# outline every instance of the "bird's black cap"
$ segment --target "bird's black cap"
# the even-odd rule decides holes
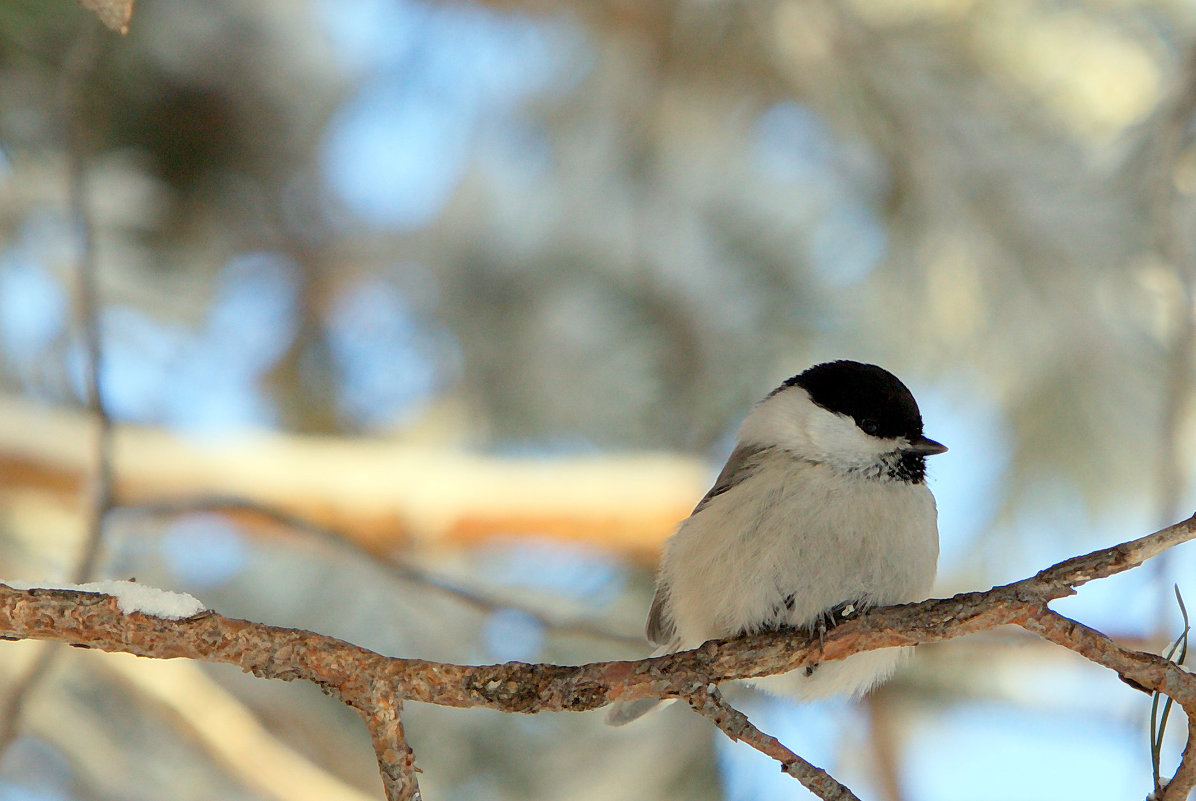
[[[786,381],[776,391],[797,385],[807,392],[814,403],[829,411],[850,416],[860,428],[879,437],[906,437],[912,442],[922,437],[923,424],[918,406],[911,392],[896,376],[878,366],[846,360],[818,364]]]

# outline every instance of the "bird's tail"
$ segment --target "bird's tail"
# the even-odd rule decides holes
[[[635,720],[667,702],[661,699],[647,698],[613,704],[608,712],[605,721],[610,726],[622,726]]]
[[[670,703],[675,699],[665,699],[643,698],[630,701],[616,703],[611,706],[605,718],[606,723],[611,726],[622,726],[637,719],[658,707]],[[660,656],[677,649],[666,646],[657,647],[649,657]]]

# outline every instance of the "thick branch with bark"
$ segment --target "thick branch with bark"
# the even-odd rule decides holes
[[[1196,712],[1196,676],[1161,656],[1124,648],[1098,632],[1049,610],[1048,602],[1074,593],[1075,586],[1130,569],[1176,545],[1196,537],[1195,516],[1145,537],[1065,561],[1020,581],[989,590],[872,611],[829,632],[821,641],[785,631],[708,642],[697,649],[638,661],[613,661],[574,666],[514,663],[472,666],[388,657],[325,635],[229,618],[210,612],[177,621],[137,613],[121,614],[116,598],[94,593],[48,589],[16,590],[0,584],[0,636],[10,639],[54,640],[80,646],[156,658],[185,658],[233,664],[262,678],[309,680],[360,712],[371,730],[388,798],[418,798],[414,758],[404,738],[400,716],[402,702],[415,701],[455,707],[483,707],[507,712],[584,711],[635,698],[682,698],[731,737],[743,741],[779,760],[785,769],[823,799],[851,799],[854,795],[822,770],[809,765],[726,704],[714,685],[724,681],[762,677],[879,648],[943,641],[1012,623],[1111,669],[1135,685],[1170,696],[1191,719]],[[1196,781],[1190,746],[1163,798],[1184,799]]]

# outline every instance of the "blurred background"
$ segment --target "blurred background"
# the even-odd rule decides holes
[[[839,357],[881,363],[905,379],[921,403],[927,433],[952,448],[930,464],[943,537],[938,595],[1014,581],[1065,557],[1139,536],[1192,510],[1193,224],[1196,220],[1196,5],[1164,0],[565,0],[332,0],[187,3],[141,0],[123,38],[68,0],[5,0],[0,6],[0,575],[24,579],[127,578],[193,594],[223,614],[324,632],[391,655],[474,663],[639,658],[657,547],[709,486],[749,405],[806,365]],[[6,643],[0,650],[0,799],[380,799],[370,742],[358,717],[309,686],[260,681],[226,668]],[[731,697],[761,727],[869,799],[1135,799],[1150,791],[1149,699],[1075,656],[1009,631],[923,648],[895,681],[867,700],[799,707],[739,689]],[[623,730],[604,727],[601,712],[528,717],[410,705],[405,717],[427,799],[782,799],[810,797],[772,763],[675,705]],[[1182,628],[1172,585],[1196,600],[1196,552],[1188,546],[1128,574],[1089,585],[1056,608],[1137,647],[1162,649]],[[1172,771],[1184,725],[1177,715],[1163,749],[1163,772]]]

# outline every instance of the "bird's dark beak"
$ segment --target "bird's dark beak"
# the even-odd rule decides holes
[[[924,456],[940,454],[945,452],[949,449],[944,445],[938,442],[920,435],[919,437],[911,441],[910,445],[904,450]]]

